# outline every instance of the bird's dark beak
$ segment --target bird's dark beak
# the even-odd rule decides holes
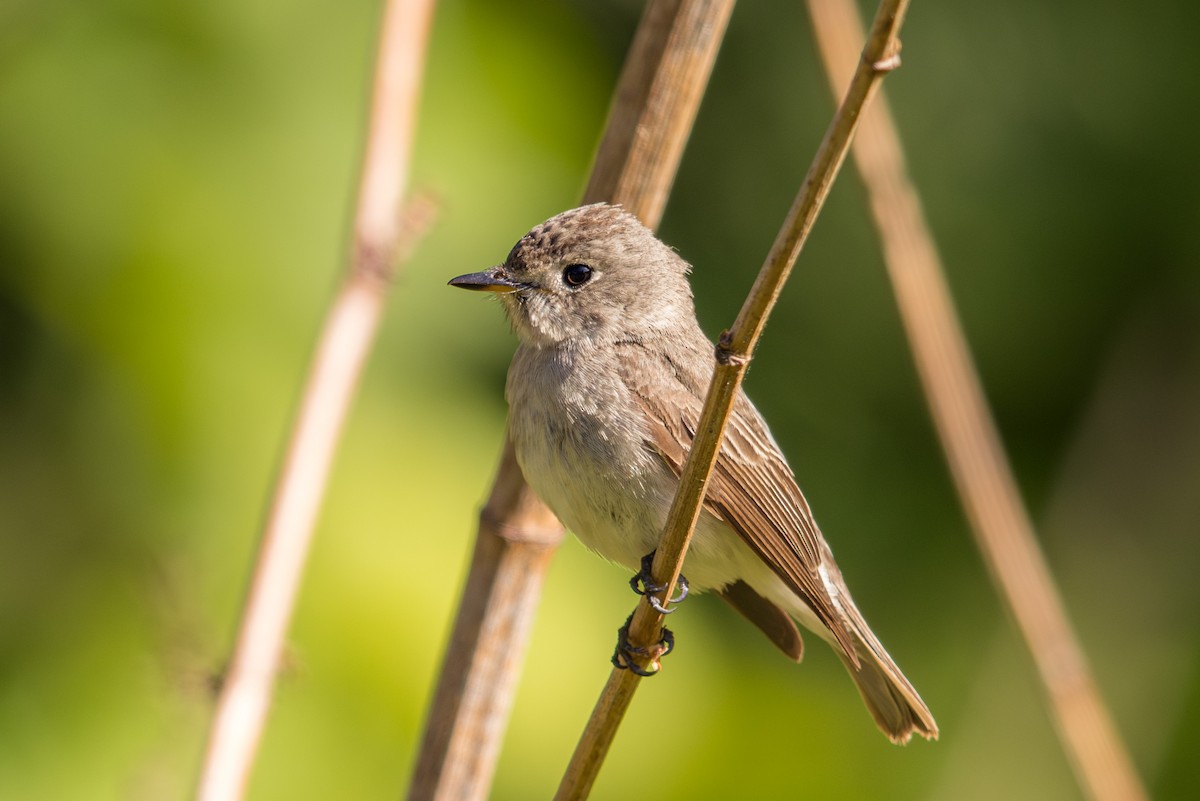
[[[497,266],[481,272],[462,275],[449,280],[448,285],[470,290],[500,293],[511,293],[523,288],[523,284],[513,281],[505,275],[502,266]]]

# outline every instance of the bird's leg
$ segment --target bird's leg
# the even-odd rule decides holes
[[[664,615],[672,613],[675,608],[669,608],[659,601],[655,594],[664,590],[666,586],[654,582],[651,571],[655,550],[641,558],[641,570],[630,579],[630,585],[634,592],[646,597],[655,610]],[[681,574],[677,581],[678,596],[669,599],[666,603],[677,604],[688,596],[689,586],[687,579]]]
[[[673,650],[675,644],[673,632],[666,628],[662,628],[662,640],[650,647],[635,646],[629,642],[629,628],[633,617],[632,613],[618,632],[618,641],[611,660],[615,668],[627,669],[639,676],[645,677],[655,675],[660,668],[658,660]],[[637,662],[638,658],[651,660],[650,669],[642,669]]]

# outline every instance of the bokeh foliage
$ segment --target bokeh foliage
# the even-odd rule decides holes
[[[269,487],[317,324],[344,261],[378,3],[10,0],[0,7],[0,799],[183,799],[196,772],[213,677],[228,649]],[[1192,51],[1200,13],[1193,3],[914,3],[905,32],[905,67],[886,81],[973,348],[1046,549],[1118,721],[1156,799],[1193,799],[1200,786],[1200,537],[1200,211]],[[447,0],[437,11],[414,177],[440,198],[441,220],[400,278],[337,463],[251,798],[395,798],[404,786],[503,425],[502,378],[513,344],[497,307],[444,288],[446,278],[497,262],[521,232],[576,200],[639,5],[631,2],[549,4]],[[877,734],[835,658],[816,642],[797,669],[715,600],[692,601],[673,623],[682,644],[663,676],[644,686],[594,794],[606,800],[652,785],[658,798],[1079,798],[1042,705],[1032,668],[975,555],[925,412],[858,187],[846,172],[761,345],[747,384],[791,459],[865,612],[938,715],[943,741],[895,749]],[[730,323],[832,111],[799,4],[746,3],[736,10],[662,232],[694,265],[698,310],[710,334]],[[569,541],[554,563],[496,783],[496,799],[548,797],[606,672],[613,631],[633,605],[622,574]]]

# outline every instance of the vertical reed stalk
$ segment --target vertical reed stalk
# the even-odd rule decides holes
[[[428,222],[428,206],[419,205],[402,214],[424,57],[433,7],[433,0],[390,0],[384,12],[353,237],[353,249],[345,278],[329,310],[315,352],[286,457],[279,475],[241,622],[233,657],[222,685],[196,794],[199,801],[235,801],[243,796],[268,711],[281,652],[345,416],[356,391],[361,370],[373,342],[394,267]]]
[[[994,424],[947,287],[941,262],[916,191],[908,176],[899,136],[885,99],[881,96],[864,118],[852,151],[880,237],[889,275],[932,416],[980,550],[998,592],[1010,608],[1036,664],[1062,740],[1082,789],[1093,801],[1144,801],[1147,797],[1093,679],[1040,548]],[[849,80],[844,62],[862,39],[862,27],[852,0],[808,0],[817,40],[834,93]]]
[[[507,438],[493,490],[481,516],[472,564],[431,707],[408,795],[409,801],[484,799],[489,791],[537,601],[550,559],[563,533],[560,525],[524,482]],[[652,0],[647,6],[623,68],[583,202],[619,202],[653,228],[660,219],[732,8],[733,0]]]

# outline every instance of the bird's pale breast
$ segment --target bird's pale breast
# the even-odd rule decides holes
[[[508,378],[509,423],[518,459],[528,483],[559,518],[587,547],[631,570],[637,570],[642,557],[657,546],[678,481],[668,466],[647,446],[641,408],[601,353],[575,349],[521,347],[517,351]],[[721,521],[704,512],[701,517],[684,569],[696,590],[720,587],[745,574],[765,567],[733,531]]]

